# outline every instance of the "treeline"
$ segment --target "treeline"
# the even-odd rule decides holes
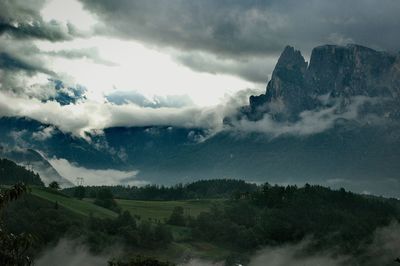
[[[226,203],[214,206],[210,211],[201,213],[197,218],[189,218],[186,222],[193,230],[193,237],[243,250],[252,250],[263,246],[280,244],[299,241],[308,236],[313,236],[313,246],[317,249],[323,249],[329,247],[340,247],[341,252],[352,253],[357,253],[361,243],[369,242],[374,231],[379,227],[388,225],[391,221],[399,218],[399,213],[396,201],[384,200],[352,193],[344,190],[333,190],[324,187],[307,185],[299,188],[295,186],[271,186],[267,184],[250,193],[236,194],[234,198]]]
[[[20,182],[30,185],[44,186],[44,183],[41,181],[40,176],[32,171],[28,170],[24,167],[18,165],[12,161],[5,159],[0,159],[0,185],[13,185]]]
[[[114,198],[137,200],[179,200],[190,199],[213,198],[228,198],[235,193],[249,193],[257,190],[257,185],[246,182],[242,180],[226,179],[214,179],[210,180],[202,180],[186,184],[179,184],[172,186],[147,185],[142,187],[132,186],[88,186],[84,187],[84,193],[81,188],[74,187],[72,188],[63,189],[63,192],[71,196],[82,195],[83,192],[85,197],[96,198],[98,194],[106,188],[111,192]],[[79,190],[80,194],[75,192]]]

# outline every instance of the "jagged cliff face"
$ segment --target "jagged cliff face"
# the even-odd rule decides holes
[[[356,45],[340,46],[326,45],[314,48],[308,65],[301,53],[290,46],[286,47],[278,61],[267,87],[266,93],[258,96],[252,96],[248,107],[243,110],[250,120],[260,120],[266,112],[278,121],[295,121],[301,112],[317,108],[321,108],[325,105],[339,102],[343,107],[351,102],[354,97],[361,96],[383,100],[372,108],[368,111],[394,118],[399,118],[400,80],[400,55],[376,51],[372,49]]]
[[[304,93],[305,81],[305,77],[308,65],[299,51],[297,51],[292,47],[286,47],[278,61],[276,66],[273,72],[271,80],[268,84],[266,94],[258,96],[252,96],[250,99],[250,106],[251,110],[250,115],[253,115],[252,119],[257,119],[261,118],[263,112],[268,112],[280,119],[286,118],[292,112],[297,112],[307,107],[308,107],[308,96]],[[287,109],[290,104],[291,111]]]

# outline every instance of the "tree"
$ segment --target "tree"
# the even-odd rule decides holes
[[[4,228],[3,224],[0,223],[0,265],[6,265],[4,266],[13,265],[31,265],[31,259],[26,255],[27,249],[31,246],[32,242],[32,236],[25,234],[21,234],[17,235],[7,232]],[[0,211],[2,211],[8,203],[17,199],[28,190],[24,184],[20,183],[15,185],[10,189],[0,192]]]
[[[138,232],[140,244],[143,247],[148,247],[146,248],[153,247],[153,236],[154,236],[151,224],[150,223],[150,222],[144,220],[144,221],[141,222],[138,227]]]
[[[159,223],[155,226],[154,231],[154,240],[161,244],[166,244],[170,243],[173,239],[173,237],[171,233],[166,227],[164,224]]]
[[[113,197],[113,195],[110,189],[108,188],[101,188],[97,193],[96,198],[94,202],[94,204],[98,205],[105,208],[118,212],[120,212],[120,209],[117,204]]]
[[[47,186],[50,188],[55,190],[59,190],[60,188],[60,186],[58,182],[54,181],[53,181]]]
[[[81,200],[85,197],[86,193],[85,187],[81,186],[77,186],[76,188],[75,186],[74,193],[74,197],[75,197]]]
[[[175,206],[173,210],[170,217],[167,222],[168,222],[168,224],[180,226],[185,226],[185,222],[184,211],[183,207],[179,206]]]

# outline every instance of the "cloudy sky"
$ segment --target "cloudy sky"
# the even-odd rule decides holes
[[[238,1],[130,0],[0,0],[0,116],[29,116],[43,122],[52,123],[66,131],[80,133],[84,130],[119,125],[170,124],[188,126],[208,126],[220,120],[233,98],[240,97],[235,103],[243,104],[249,94],[263,91],[279,55],[286,45],[292,45],[301,50],[307,59],[313,47],[327,43],[339,44],[356,43],[381,50],[400,51],[399,19],[400,1],[394,0],[303,0],[258,0]]]

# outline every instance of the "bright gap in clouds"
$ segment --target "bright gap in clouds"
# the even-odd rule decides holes
[[[142,43],[109,37],[96,37],[76,38],[70,41],[53,43],[45,41],[35,41],[36,45],[43,51],[50,52],[90,49],[94,49],[100,58],[105,61],[114,63],[115,65],[102,64],[86,57],[73,59],[65,57],[46,55],[48,68],[57,73],[67,82],[82,85],[88,89],[89,98],[95,100],[102,101],[104,95],[116,90],[121,91],[136,91],[151,99],[155,95],[188,95],[197,106],[208,106],[217,104],[225,97],[243,89],[254,88],[260,85],[244,80],[233,75],[202,73],[194,71],[178,62],[172,55],[179,52],[170,48],[162,49],[148,46]],[[96,18],[86,11],[78,1],[72,0],[51,0],[41,12],[46,20],[54,19],[65,23],[69,22],[75,25],[79,25],[80,30],[84,24],[88,31],[97,23]]]
[[[97,49],[100,59],[116,63],[112,66],[93,62],[87,58],[79,59],[70,59],[59,57],[52,57],[48,56],[50,67],[54,72],[61,73],[75,82],[87,87],[91,99],[102,99],[102,95],[110,93],[115,90],[130,91],[137,91],[150,98],[154,95],[188,95],[196,105],[205,106],[218,104],[225,95],[256,86],[254,84],[233,76],[212,74],[195,72],[186,67],[179,64],[169,55],[158,50],[148,48],[137,42],[112,39],[101,37],[94,37],[87,39],[78,39],[64,43],[37,42],[38,47],[45,51],[75,50],[92,48]]]
[[[41,14],[44,20],[49,21],[54,20],[59,21],[65,23],[70,23],[77,27],[81,30],[90,30],[92,26],[96,25],[96,18],[91,14],[87,11],[83,9],[82,5],[79,1],[75,0],[50,0],[41,11]]]

